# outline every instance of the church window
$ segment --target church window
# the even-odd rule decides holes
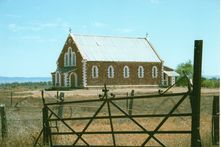
[[[96,66],[92,66],[92,78],[98,78],[98,67]]]
[[[156,66],[153,66],[152,69],[152,78],[157,78],[158,76],[158,70]]]
[[[129,67],[128,66],[124,66],[123,72],[124,78],[129,78]]]
[[[144,70],[143,66],[139,66],[138,69],[138,78],[143,78],[144,76]]]
[[[112,65],[108,67],[108,78],[114,78],[114,69]]]

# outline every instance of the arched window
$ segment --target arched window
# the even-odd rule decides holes
[[[68,48],[68,65],[71,66],[72,64],[72,49],[70,48]]]
[[[67,59],[66,54],[65,52],[64,59],[64,66],[67,66]]]
[[[64,55],[64,66],[68,66],[68,54],[66,52]]]
[[[153,66],[152,69],[152,78],[157,78],[158,76],[158,70],[156,66]]]
[[[60,84],[61,81],[59,80],[61,79],[60,74],[61,73],[57,72],[55,74],[55,86],[60,86],[61,82]]]
[[[75,66],[76,66],[76,56],[75,52],[72,52],[72,65]]]
[[[92,78],[98,78],[98,67],[96,66],[92,66]]]
[[[124,78],[129,78],[129,67],[128,66],[124,66],[123,72]]]
[[[71,47],[69,47],[68,50],[64,55],[64,66],[76,66],[76,56],[75,52],[73,52]]]
[[[112,65],[108,67],[108,78],[114,78],[114,69]]]
[[[144,76],[144,70],[143,66],[139,66],[138,69],[138,78],[143,78]]]
[[[66,66],[68,66],[68,54],[67,53],[65,54],[66,58]]]

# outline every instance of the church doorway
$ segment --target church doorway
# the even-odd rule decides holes
[[[70,78],[69,83],[70,83],[70,87],[74,88],[78,86],[77,83],[78,83],[77,80],[77,74],[74,72],[72,72],[69,77]]]

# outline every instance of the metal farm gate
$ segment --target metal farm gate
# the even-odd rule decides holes
[[[54,147],[61,146],[129,146],[133,147],[138,146],[169,146],[157,135],[174,134],[186,134],[191,136],[191,147],[200,147],[201,143],[199,130],[200,126],[200,90],[202,46],[202,40],[198,41],[195,41],[194,64],[194,73],[193,84],[192,86],[187,76],[182,77],[188,82],[186,92],[168,93],[168,90],[174,86],[175,84],[164,91],[157,94],[149,95],[136,96],[116,97],[113,93],[109,94],[105,84],[102,95],[99,95],[100,99],[91,99],[71,101],[64,101],[52,103],[46,103],[43,94],[42,97],[44,105],[43,110],[43,127],[34,145],[36,147],[42,135],[43,137],[43,144]],[[164,98],[176,99],[176,101],[167,113],[153,114],[146,113],[136,114],[129,113],[120,105],[120,101],[134,100],[132,101],[141,100],[161,99]],[[53,107],[66,106],[76,104],[85,105],[89,105],[96,102],[97,106],[95,110],[91,111],[90,116],[85,115],[70,117],[61,116],[58,112],[53,109]],[[170,118],[175,118],[177,117],[189,117],[190,123],[191,124],[188,130],[166,130],[162,128],[168,120]],[[141,133],[142,137],[141,141],[135,140],[136,144],[126,145],[118,142],[122,139],[118,139],[119,135],[130,135],[127,139],[129,143],[133,135],[136,135]],[[129,125],[139,128],[138,129],[124,130],[115,128],[116,122],[119,119],[127,119]],[[146,124],[137,120],[146,118],[161,118],[154,128],[149,129]],[[93,122],[96,124],[96,120],[105,120],[109,122],[108,124],[109,130],[102,130],[102,127],[98,123],[94,130],[90,128]],[[188,101],[191,109],[189,113],[184,112],[174,113],[180,107],[184,100]],[[101,141],[106,135],[108,139],[108,143],[98,143],[93,140]],[[58,142],[59,138],[64,138],[67,136],[68,143],[66,142]],[[80,125],[75,126],[75,122],[86,121],[86,123],[77,123]],[[118,125],[124,122],[118,121]],[[84,126],[80,129],[78,127],[80,126]],[[118,112],[117,115],[113,112]],[[58,122],[61,125],[57,125]]]

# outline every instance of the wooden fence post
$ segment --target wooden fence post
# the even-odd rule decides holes
[[[43,144],[45,145],[49,145],[49,123],[47,119],[48,119],[48,110],[46,106],[44,106],[42,110],[43,114]]]
[[[49,145],[49,137],[50,133],[49,135],[50,131],[48,119],[48,111],[47,107],[45,103],[44,94],[44,90],[41,91],[41,92],[43,104],[42,112],[43,116],[43,120],[42,118],[43,122],[43,144],[47,146]]]
[[[133,105],[133,98],[131,99],[129,99],[129,102],[128,113],[131,117],[132,113]],[[134,97],[132,96],[134,96],[134,90],[132,90],[130,96]]]
[[[192,115],[192,128],[191,143],[191,147],[201,147],[200,130],[200,108],[201,90],[201,77],[202,59],[202,53],[203,41],[201,40],[195,40],[194,51],[194,63],[193,80],[193,91],[191,97]]]
[[[58,107],[58,116],[61,118],[63,118],[63,106],[62,102],[64,101],[64,93],[62,92],[61,91],[59,99],[61,103]]]
[[[59,91],[57,89],[57,99],[59,99]]]
[[[1,128],[2,126],[1,130],[2,134],[2,139],[5,139],[7,136],[7,122],[5,109],[5,105],[4,104],[0,104],[0,108],[1,122]]]
[[[219,107],[220,109],[219,102],[219,96],[214,96],[213,98],[213,102],[212,117],[212,144],[214,145],[218,145],[219,143],[219,114],[220,112]]]

